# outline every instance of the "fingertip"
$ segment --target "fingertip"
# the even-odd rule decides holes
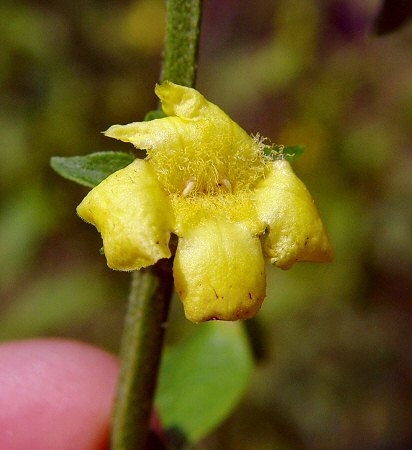
[[[17,450],[29,448],[33,450],[94,450],[103,449],[107,446],[111,414],[118,374],[118,362],[115,357],[88,344],[60,339],[39,339],[35,340],[11,342],[0,345],[0,430],[0,449]]]

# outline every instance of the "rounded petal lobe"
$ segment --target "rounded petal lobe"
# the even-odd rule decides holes
[[[105,136],[109,137],[133,144],[137,149],[153,150],[167,152],[169,148],[177,147],[182,145],[180,136],[183,131],[184,134],[184,123],[178,117],[168,117],[170,118],[157,119],[144,122],[135,122],[124,125],[114,125],[104,132]]]
[[[169,116],[177,116],[190,119],[197,117],[201,114],[203,109],[210,103],[195,89],[175,84],[169,81],[166,81],[159,85],[156,85],[155,92],[161,101],[162,103],[162,108],[165,114]]]
[[[258,211],[259,218],[268,225],[269,231],[264,242],[264,253],[270,260],[272,264],[284,269],[290,268],[296,261],[326,262],[332,260],[332,251],[330,241],[313,200],[306,187],[294,173],[289,163],[283,160],[271,161],[266,178],[260,182],[256,189],[256,207]]]
[[[180,238],[174,263],[174,274],[176,290],[184,305],[186,317],[193,322],[201,322],[213,319],[226,320],[235,320],[248,318],[257,313],[266,294],[266,285],[264,260],[259,239],[253,236],[247,228],[237,223],[208,221],[194,228],[185,236]]]
[[[144,160],[136,159],[132,164],[114,173],[89,192],[77,209],[78,215],[86,221],[96,226],[102,235],[105,254],[109,268],[120,270],[136,270],[153,264],[162,258],[169,258],[171,254],[168,246],[171,230],[174,224],[173,213],[170,201],[163,192],[150,165]]]

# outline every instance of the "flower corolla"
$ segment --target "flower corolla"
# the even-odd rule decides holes
[[[251,137],[218,107],[205,99],[198,91],[166,81],[155,88],[166,117],[150,121],[111,126],[104,135],[133,144],[136,148],[147,150],[147,159],[136,159],[129,166],[114,173],[89,192],[77,209],[79,216],[96,227],[101,233],[108,266],[118,270],[137,270],[155,264],[159,259],[172,257],[168,244],[172,232],[179,238],[173,268],[176,291],[183,303],[186,317],[195,323],[213,319],[234,320],[252,317],[259,309],[266,294],[265,260],[283,269],[288,269],[297,261],[330,261],[332,254],[330,242],[315,205],[307,189],[294,173],[288,161],[266,157],[262,140]]]

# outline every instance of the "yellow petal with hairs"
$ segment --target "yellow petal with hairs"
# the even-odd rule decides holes
[[[270,259],[271,263],[283,269],[289,269],[296,261],[329,262],[332,258],[332,251],[329,239],[311,195],[305,186],[294,173],[289,163],[284,160],[279,160],[268,163],[268,171],[264,180],[259,183],[256,189],[256,207],[259,217],[268,227],[268,232],[263,244],[265,255]]]
[[[263,176],[265,157],[259,144],[217,106],[209,102],[197,90],[165,82],[156,87],[156,92],[161,100],[164,112],[172,116],[147,122],[138,122],[125,125],[114,125],[105,132],[106,136],[132,143],[135,147],[147,150],[148,160],[155,170],[159,181],[167,193],[172,194],[188,192],[184,195],[193,196],[200,194],[215,195],[229,191],[235,194],[242,191],[249,190],[258,179]],[[184,191],[191,182],[190,192]]]
[[[241,225],[235,223],[220,221],[208,221],[196,227],[179,241],[174,263],[174,275],[176,290],[184,305],[186,317],[193,322],[201,322],[212,319],[227,320],[233,320],[249,318],[258,311],[265,296],[266,285],[264,260],[259,239],[251,235],[250,231]]]
[[[96,226],[103,238],[105,256],[109,267],[118,270],[136,270],[153,264],[162,258],[169,258],[171,254],[168,245],[171,231],[174,225],[173,213],[169,199],[163,192],[152,168],[146,161],[136,159],[132,164],[112,174],[93,189],[89,193],[77,208],[78,215],[86,221]]]

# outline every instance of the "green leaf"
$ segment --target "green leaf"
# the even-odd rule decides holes
[[[109,152],[98,152],[83,156],[63,157],[52,157],[50,161],[51,166],[58,174],[67,179],[89,187],[94,187],[114,172],[123,168],[130,164],[135,159],[133,155],[129,153],[117,152]]]
[[[297,159],[304,153],[305,147],[301,145],[298,145],[285,147],[282,145],[274,145],[269,147],[265,147],[263,151],[265,155],[273,159],[283,159],[293,163]]]
[[[201,439],[226,418],[245,392],[253,366],[253,360],[247,338],[242,323],[210,322],[197,326],[193,334],[184,342],[173,349],[167,349],[162,362],[156,401],[156,405],[161,417],[162,423],[166,430],[173,435],[183,436],[188,440],[194,442]]]

